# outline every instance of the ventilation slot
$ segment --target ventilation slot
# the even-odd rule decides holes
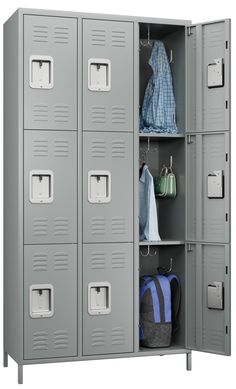
[[[65,27],[55,27],[54,30],[54,42],[58,44],[68,44],[69,42],[69,28]]]
[[[33,156],[36,157],[44,157],[48,156],[48,143],[47,139],[35,139],[37,140],[33,140]]]
[[[47,26],[35,25],[33,27],[33,42],[45,43],[48,42],[48,28]]]
[[[68,342],[69,336],[67,331],[59,330],[58,330],[54,332],[54,342],[53,340],[54,345],[54,349],[64,349],[68,348]]]
[[[112,109],[112,123],[117,124],[124,124],[126,120],[126,118],[125,107],[121,106],[113,106]]]
[[[221,219],[222,218],[212,218],[210,221],[205,219],[203,221],[203,236],[207,237],[205,238],[207,239],[211,239],[214,241],[222,239],[224,239],[225,235],[225,231],[224,224]]]
[[[209,30],[205,28],[204,30],[203,39],[203,47],[206,48],[211,47],[209,48],[216,47],[224,47],[225,45],[225,41],[224,37],[225,37],[224,27],[222,23],[215,26],[217,27],[213,30],[209,31]]]
[[[112,141],[112,157],[115,158],[124,158],[125,156],[125,142],[123,141],[119,141],[119,140],[117,141]]]
[[[106,153],[106,145],[105,141],[95,140],[92,142],[91,149],[91,156],[92,158],[105,157]]]
[[[100,217],[94,218],[96,217],[92,218],[91,225],[92,234],[101,235],[105,234],[105,218]]]
[[[58,217],[54,219],[54,233],[56,236],[61,235],[68,235],[69,231],[69,223],[68,218],[62,217]]]
[[[34,218],[33,221],[33,235],[36,236],[44,236],[48,234],[48,219],[43,217],[39,218]]]
[[[92,347],[103,346],[105,345],[105,331],[103,329],[99,328],[92,330],[91,339],[91,345]]]
[[[124,234],[125,232],[125,219],[122,217],[113,217],[112,220],[112,233],[115,234]]]
[[[68,157],[69,155],[69,143],[66,139],[60,138],[56,139],[55,138],[54,145],[54,156],[57,157]]]
[[[222,128],[224,127],[225,113],[224,109],[221,107],[217,107],[219,108],[208,108],[207,110],[203,110],[203,114],[204,128],[215,129],[217,125],[217,128]]]
[[[104,269],[105,267],[105,252],[93,252],[91,256],[91,269]]]
[[[118,251],[114,251],[113,253],[112,251],[112,268],[125,268],[125,262],[126,258],[125,257],[125,253],[123,252]]]
[[[112,329],[112,345],[117,345],[117,346],[126,344],[125,343],[125,333],[124,329],[120,327],[117,327]]]
[[[65,252],[58,252],[54,254],[54,270],[56,271],[60,271],[69,270],[69,261],[68,254]]]
[[[106,34],[105,30],[99,29],[93,29],[91,32],[91,45],[101,46],[105,46],[106,42]]]
[[[60,123],[68,122],[69,118],[69,106],[67,105],[55,105],[54,108],[54,121]]]
[[[126,33],[123,31],[114,31],[113,29],[112,34],[112,46],[115,47],[125,47],[126,45]]]
[[[33,257],[33,271],[47,271],[48,269],[48,255],[45,253],[35,253]]]
[[[34,351],[43,350],[48,350],[48,333],[43,331],[41,331],[33,333],[32,344],[33,345],[32,347]]]
[[[91,109],[91,114],[92,122],[95,123],[105,123],[106,119],[106,115],[105,108],[104,106],[92,106]]]
[[[203,346],[207,348],[209,348],[209,344],[215,348],[219,351],[224,350],[224,343],[225,335],[223,331],[214,329],[210,330],[206,330],[206,328],[204,328],[203,331]]]
[[[32,112],[33,117],[33,121],[38,122],[47,122],[49,117],[48,110],[48,106],[44,104],[37,104],[33,105],[33,114]]]

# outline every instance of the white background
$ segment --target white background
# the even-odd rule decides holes
[[[229,357],[193,352],[193,371],[188,373],[185,369],[185,355],[177,355],[161,357],[149,357],[77,362],[24,366],[24,388],[79,388],[83,389],[132,388],[164,388],[213,389],[228,387],[235,387],[235,381],[236,359],[235,355]],[[232,42],[234,38],[233,0],[199,0],[195,1],[187,0],[171,0],[167,1],[135,0],[131,1],[125,0],[89,0],[82,2],[70,0],[63,1],[43,0],[37,1],[21,0],[2,0],[0,7],[0,17],[1,25],[7,20],[16,9],[20,7],[54,9],[81,12],[93,12],[126,15],[148,16],[162,18],[189,19],[194,23],[226,18],[232,18]],[[0,389],[17,388],[17,364],[9,357],[9,368],[2,368],[2,360],[0,357]],[[232,169],[233,173],[232,180],[232,210],[234,215],[234,202],[235,196],[234,189],[235,141],[234,131],[235,107],[232,106]],[[236,333],[234,324],[235,318],[234,299],[232,297],[232,353],[234,349]],[[0,339],[2,339],[2,287],[0,287]],[[235,54],[233,50],[232,57],[232,87],[234,84]],[[232,273],[232,296],[234,296],[236,280]],[[235,250],[233,246],[232,255],[232,268],[234,268]],[[2,54],[2,29],[1,27],[0,51]],[[2,286],[2,267],[0,264],[0,282]],[[233,224],[232,235],[233,244],[235,230]],[[1,182],[1,204],[2,202],[2,180]],[[0,139],[2,153],[2,135]],[[2,101],[0,107],[2,115]],[[2,233],[0,238],[2,247]],[[2,351],[2,342],[1,340],[0,348]],[[2,88],[2,76],[1,78],[1,90]],[[0,65],[2,69],[2,59]]]

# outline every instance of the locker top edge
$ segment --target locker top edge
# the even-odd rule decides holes
[[[170,19],[162,18],[145,17],[137,16],[122,15],[106,14],[92,13],[78,12],[64,11],[52,10],[40,9],[22,8],[18,8],[14,13],[4,24],[10,19],[13,15],[18,14],[19,17],[25,15],[35,15],[61,17],[74,17],[96,19],[133,22],[147,23],[147,22],[151,23],[162,24],[170,24],[187,26],[191,25],[191,20]]]

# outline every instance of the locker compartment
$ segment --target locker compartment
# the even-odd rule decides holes
[[[133,249],[132,244],[127,243],[107,244],[83,244],[83,355],[109,354],[116,353],[124,353],[133,351]]]
[[[24,251],[24,359],[30,359],[51,358],[77,355],[77,245],[26,245]]]
[[[139,23],[139,30],[140,47],[139,56],[140,60],[139,65],[139,81],[140,89],[139,87],[140,95],[139,93],[140,109],[142,107],[145,91],[149,80],[152,74],[152,69],[148,62],[150,58],[152,50],[152,46],[155,40],[161,40],[164,44],[169,61],[173,84],[173,89],[176,106],[176,123],[178,130],[180,133],[184,132],[186,127],[185,118],[185,74],[186,70],[185,63],[185,26],[177,25],[179,26],[165,24]]]
[[[83,242],[129,242],[133,241],[133,143],[133,138],[132,134],[121,133],[91,132],[86,132],[83,136]]]
[[[184,136],[170,137],[150,135],[140,134],[139,162],[141,167],[144,162],[148,165],[149,170],[153,177],[155,185],[156,178],[160,175],[163,165],[168,167],[172,156],[173,172],[176,178],[176,198],[169,198],[161,197],[156,194],[157,218],[158,220],[159,234],[162,241],[167,241],[174,240],[183,241],[185,238],[185,143]]]
[[[24,234],[25,244],[50,243],[77,243],[77,149],[76,144],[77,140],[77,136],[75,132],[50,131],[51,132],[39,131],[25,131],[24,142]]]
[[[24,129],[57,130],[73,130],[77,129],[77,20],[74,18],[50,17],[31,15],[24,15]]]
[[[193,240],[211,242],[225,243],[229,242],[229,230],[230,226],[229,213],[229,172],[230,168],[229,153],[229,133],[202,134],[187,136],[186,151],[187,192],[187,240]]]
[[[180,307],[178,319],[178,328],[172,334],[170,348],[185,348],[185,317],[186,313],[185,309],[185,290],[186,286],[185,263],[185,246],[184,244],[169,246],[166,245],[162,246],[158,246],[154,244],[149,246],[144,244],[139,246],[139,273],[140,277],[147,275],[154,275],[158,274],[158,268],[166,269],[169,273],[167,274],[174,274],[178,277],[180,284],[180,292],[181,294]],[[145,353],[145,351],[152,350],[153,348],[140,346],[139,351]]]
[[[229,245],[218,244],[196,244],[190,241],[187,245],[186,261],[187,267],[186,287],[187,295],[187,347],[201,351],[230,355],[230,313],[229,309],[230,303],[230,264]],[[209,296],[210,289],[218,282],[222,288],[218,293],[213,292],[213,299],[218,298],[221,304],[212,305],[212,295]]]
[[[222,131],[230,129],[230,105],[229,101],[230,97],[229,71],[230,65],[230,20],[219,21],[191,26],[188,38],[188,49],[187,62],[188,66],[187,81],[187,93],[188,97],[187,101],[188,107],[187,113],[188,131],[193,132],[200,131]],[[216,79],[213,78],[216,74]]]
[[[83,22],[83,124],[83,130],[104,131],[133,131],[133,23],[123,22],[84,19]]]

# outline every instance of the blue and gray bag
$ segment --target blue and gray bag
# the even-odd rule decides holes
[[[180,285],[177,275],[171,274],[167,276],[163,275],[143,276],[140,280],[140,345],[147,347],[166,347],[170,346],[172,338],[172,334],[177,331],[179,326],[178,322],[178,318],[180,303]]]

